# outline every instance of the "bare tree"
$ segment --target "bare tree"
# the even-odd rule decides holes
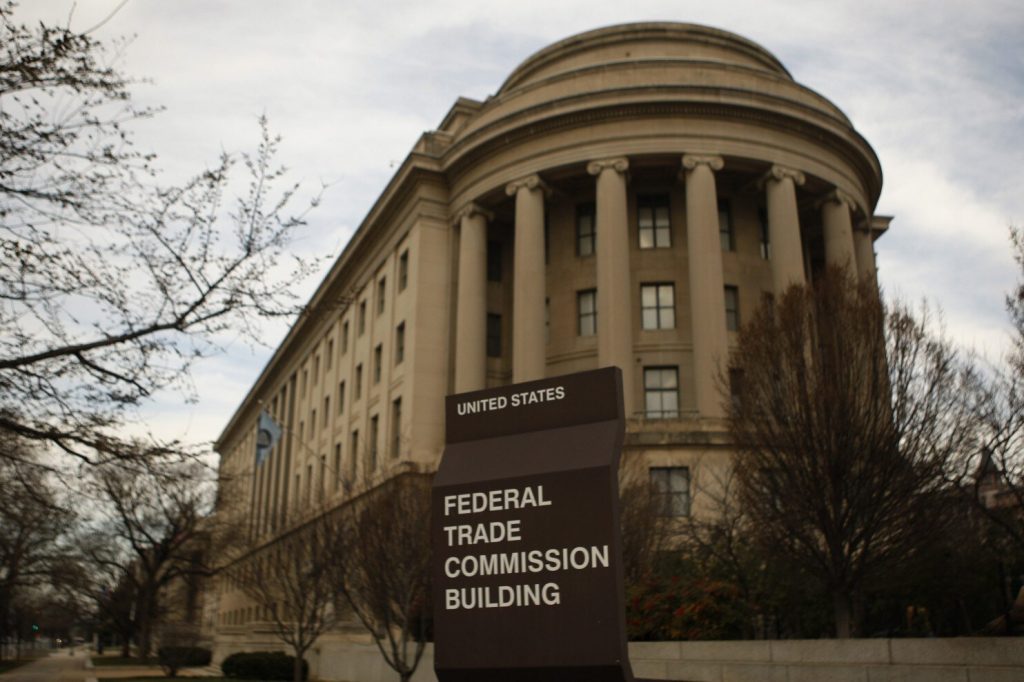
[[[337,557],[336,586],[358,618],[371,634],[386,663],[398,673],[402,682],[411,678],[420,662],[429,633],[430,609],[430,477],[421,474],[405,473],[389,479],[352,500],[340,509],[345,548]]]
[[[278,142],[261,119],[261,144],[253,154],[229,155],[180,186],[164,186],[159,180],[153,156],[133,148],[129,124],[155,112],[131,105],[131,80],[116,68],[117,48],[65,26],[17,24],[13,0],[0,0],[0,421],[0,427],[26,438],[46,442],[84,462],[132,459],[137,452],[119,436],[117,427],[130,417],[133,408],[167,386],[190,390],[188,370],[197,359],[218,351],[218,335],[227,330],[260,343],[260,319],[293,315],[301,309],[294,285],[318,268],[318,259],[286,259],[288,243],[304,223],[302,216],[285,215],[296,186],[278,187],[284,174],[274,161]],[[240,161],[249,177],[248,189],[231,204],[226,195]]]
[[[840,272],[830,271],[812,288],[793,287],[773,306],[764,306],[740,333],[739,346],[730,366],[734,376],[742,377],[729,411],[730,427],[738,449],[736,464],[740,500],[764,547],[794,557],[832,597],[836,635],[845,638],[857,632],[858,606],[866,588],[885,580],[890,569],[916,555],[922,542],[943,531],[942,474],[949,462],[977,448],[973,398],[977,393],[977,376],[947,341],[931,332],[929,321],[901,305],[886,308],[871,283],[857,285]]]
[[[204,468],[194,463],[172,465],[165,462],[151,462],[149,466],[137,468],[108,464],[92,469],[89,487],[100,504],[104,518],[95,532],[103,538],[85,545],[89,558],[101,569],[127,580],[135,597],[134,624],[137,630],[140,657],[146,657],[150,653],[162,590],[176,579],[193,575],[211,575],[215,568],[210,564],[211,553],[204,551],[213,529],[204,515],[210,504],[211,486],[203,480]]]
[[[0,457],[0,539],[0,643],[12,632],[11,612],[20,596],[36,588],[62,582],[60,574],[66,570],[69,536],[77,521],[75,514],[60,501],[47,475],[37,467],[26,465],[36,457],[30,445],[10,434],[0,431],[0,449],[10,457]],[[0,659],[4,652],[0,646]]]
[[[624,576],[627,587],[638,585],[652,574],[659,555],[670,548],[675,530],[664,508],[663,497],[651,482],[647,468],[639,457],[627,458],[620,468],[619,478],[620,496],[620,521]]]
[[[337,623],[335,572],[344,541],[338,514],[329,512],[319,515],[270,544],[238,559],[228,571],[228,575],[236,578],[246,596],[254,602],[258,616],[270,622],[278,639],[291,648],[295,658],[294,681],[301,682],[304,657],[317,640]]]

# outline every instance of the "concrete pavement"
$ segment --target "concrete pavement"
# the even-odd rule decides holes
[[[94,677],[93,671],[85,668],[88,657],[87,652],[81,649],[75,651],[74,655],[70,655],[67,649],[56,651],[45,657],[0,675],[0,682],[83,682]]]

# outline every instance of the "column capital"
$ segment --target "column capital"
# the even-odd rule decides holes
[[[789,167],[776,164],[771,167],[761,178],[761,185],[770,181],[781,181],[787,178],[791,179],[796,187],[805,184],[806,178],[803,172]]]
[[[475,202],[469,202],[456,211],[452,218],[452,224],[459,224],[465,218],[469,218],[475,215],[479,215],[483,217],[488,221],[493,221],[494,217],[493,213]]]
[[[828,193],[817,202],[816,207],[819,208],[829,203],[834,203],[846,206],[850,211],[856,210],[856,203],[852,196],[839,188],[835,188],[834,190]]]
[[[692,170],[701,165],[707,165],[712,171],[720,171],[724,166],[724,160],[720,155],[706,154],[702,155],[698,154],[685,154],[682,158],[682,165],[685,170]]]
[[[588,163],[587,168],[588,174],[596,176],[606,169],[611,169],[621,174],[625,173],[629,167],[629,162],[627,157],[616,157],[592,161]]]
[[[551,194],[551,189],[538,174],[534,174],[515,180],[507,184],[505,189],[507,196],[515,196],[520,189],[524,188],[530,190],[540,189],[547,196]]]

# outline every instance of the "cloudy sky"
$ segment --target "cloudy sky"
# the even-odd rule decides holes
[[[495,2],[485,0],[129,0],[94,34],[101,38],[135,35],[124,55],[123,69],[152,81],[135,89],[138,102],[166,106],[159,118],[136,127],[138,144],[157,153],[168,175],[182,178],[214,163],[220,151],[252,148],[257,137],[256,117],[264,112],[284,139],[282,158],[310,193],[326,182],[329,187],[298,251],[338,253],[420,134],[436,127],[458,95],[481,99],[494,92],[514,66],[545,45],[573,34],[615,23],[657,20],[702,23],[735,32],[759,43],[779,57],[797,80],[838,104],[877,151],[884,171],[884,188],[877,213],[896,216],[889,233],[876,244],[882,286],[890,293],[914,300],[926,299],[943,310],[948,331],[962,343],[994,357],[1006,347],[1008,336],[1002,298],[1018,277],[1008,244],[1008,225],[1024,225],[1024,49],[1024,4],[1017,0],[806,1],[802,0],[635,0],[605,4],[579,0]],[[235,343],[226,354],[196,368],[197,405],[183,405],[180,395],[165,395],[142,416],[156,434],[195,441],[215,439],[269,357],[270,350]],[[97,25],[122,3],[116,0],[21,0],[19,19],[67,22],[80,31]],[[268,329],[266,343],[272,349],[283,335],[284,329]]]

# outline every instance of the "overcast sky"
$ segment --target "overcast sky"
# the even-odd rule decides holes
[[[220,151],[252,148],[257,136],[256,117],[264,111],[283,140],[282,159],[310,192],[329,183],[322,205],[311,215],[308,237],[295,247],[306,252],[340,251],[420,134],[436,127],[458,96],[485,99],[529,55],[556,40],[608,24],[651,20],[701,23],[728,30],[758,42],[781,59],[795,79],[839,105],[882,160],[884,186],[877,213],[896,216],[888,234],[876,243],[880,281],[888,293],[941,306],[949,332],[960,342],[994,357],[1006,348],[1008,335],[1003,299],[1018,277],[1008,244],[1008,225],[1024,225],[1024,152],[1024,4],[1020,0],[780,1],[633,0],[629,2],[441,0],[129,0],[95,35],[101,38],[135,35],[122,60],[125,71],[152,81],[135,89],[137,101],[167,107],[156,119],[135,127],[139,146],[156,152],[169,176],[182,178],[214,163]],[[197,441],[216,438],[272,352],[234,343],[225,356],[206,361],[195,370],[199,403],[185,406],[178,395],[166,395],[143,415],[155,434]],[[70,19],[72,27],[84,31],[106,18],[122,0],[79,0]],[[22,0],[18,18],[66,22],[72,0]],[[268,329],[267,344],[275,348],[285,329]]]

